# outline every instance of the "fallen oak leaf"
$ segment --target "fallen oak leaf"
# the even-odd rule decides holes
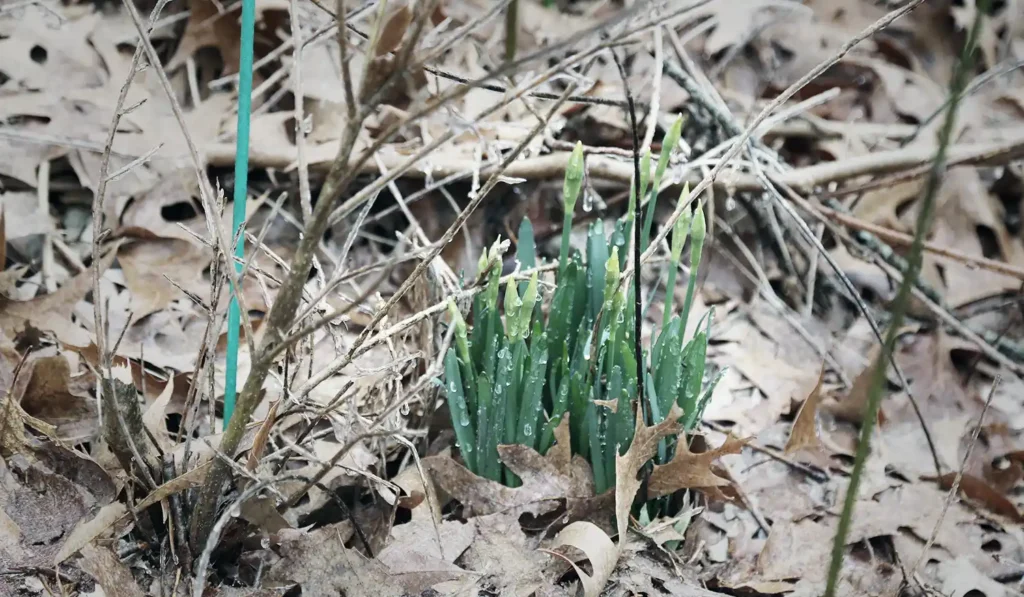
[[[73,444],[93,439],[97,431],[95,402],[92,398],[90,389],[95,380],[91,373],[73,378],[69,362],[63,354],[40,357],[29,361],[28,382],[19,402],[26,413],[55,427],[60,438]]]
[[[327,597],[340,597],[344,595],[377,595],[383,597],[398,597],[407,594],[402,585],[393,578],[386,564],[376,559],[369,559],[356,550],[344,547],[343,527],[348,526],[348,520],[299,535],[294,539],[282,541],[279,547],[281,558],[270,567],[265,576],[265,582],[278,586],[282,584],[299,584],[303,594]]]
[[[572,455],[570,451],[568,417],[564,417],[554,433],[556,442],[544,456],[524,445],[501,445],[497,448],[503,463],[522,480],[522,485],[514,489],[496,482],[476,475],[449,457],[431,456],[422,460],[424,466],[431,471],[436,483],[446,492],[460,502],[475,516],[491,514],[499,512],[528,513],[538,516],[555,511],[564,501],[571,510],[576,505],[595,497],[590,465],[579,455]]]
[[[796,455],[798,460],[805,461],[824,469],[828,467],[828,454],[818,435],[817,414],[823,398],[822,388],[824,379],[825,368],[823,363],[817,384],[800,407],[790,432],[790,436],[784,450],[786,455]]]
[[[477,573],[486,579],[498,595],[530,595],[543,586],[547,585],[545,574],[550,558],[537,548],[538,537],[526,534],[516,516],[501,513],[474,518],[476,533],[471,544],[459,561],[464,569]]]
[[[92,342],[90,333],[70,320],[69,316],[75,304],[85,296],[92,288],[93,269],[89,268],[77,275],[62,286],[56,292],[26,301],[12,301],[6,303],[0,313],[0,333],[13,337],[29,325],[45,331],[52,331],[62,343],[85,348]],[[96,265],[101,276],[110,266],[117,255],[117,245],[105,254]]]
[[[730,435],[720,447],[706,452],[696,453],[691,452],[685,441],[677,443],[675,457],[666,465],[655,465],[650,477],[648,488],[650,497],[653,498],[671,494],[682,489],[702,489],[720,487],[731,485],[730,481],[717,475],[711,468],[712,464],[722,456],[739,453],[749,440],[736,438]]]
[[[472,543],[476,534],[476,523],[473,519],[464,523],[450,520],[442,522],[436,531],[433,522],[424,516],[408,523],[394,526],[387,544],[375,559],[387,566],[391,578],[403,586],[408,593],[419,594],[437,583],[461,578],[467,576],[467,571],[453,564]]]
[[[682,428],[678,422],[684,413],[679,404],[673,403],[668,415],[663,421],[649,427],[645,425],[643,417],[638,404],[635,420],[634,436],[630,447],[624,455],[616,454],[615,513],[616,511],[618,537],[621,545],[628,523],[630,510],[641,483],[637,476],[639,472],[656,453],[658,444],[663,438],[678,435]]]
[[[838,419],[857,424],[861,424],[868,399],[868,393],[876,368],[881,365],[888,368],[890,364],[888,360],[882,365],[879,359],[881,349],[881,345],[874,345],[868,356],[868,364],[856,377],[848,394],[843,400],[828,404],[828,410]],[[900,329],[897,333],[897,338],[919,331],[919,326],[909,325]],[[883,408],[878,409],[878,423],[883,425],[887,419]]]

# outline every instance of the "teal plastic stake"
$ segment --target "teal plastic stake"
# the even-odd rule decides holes
[[[234,173],[235,179],[233,214],[233,238],[237,239],[235,249],[235,272],[240,275],[242,267],[241,260],[244,256],[244,236],[241,232],[246,212],[252,84],[255,11],[255,0],[243,0],[242,5],[238,97],[236,152]],[[232,293],[229,308],[223,425],[226,430],[235,409],[237,386],[237,372],[240,318],[239,305],[236,294]],[[240,290],[242,282],[240,278],[236,284]]]

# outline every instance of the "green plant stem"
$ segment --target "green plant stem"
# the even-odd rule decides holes
[[[511,0],[506,10],[505,49],[505,58],[507,62],[511,62],[515,59],[517,44],[518,20],[518,0]]]
[[[570,210],[564,214],[563,221],[559,263],[559,280],[561,280],[564,274],[569,261],[570,239],[573,218],[573,214]]]
[[[981,0],[977,7],[977,14],[952,77],[950,100],[944,123],[938,135],[938,147],[928,175],[920,209],[916,223],[914,237],[907,260],[908,266],[892,308],[892,316],[881,351],[874,365],[857,452],[835,538],[828,573],[825,597],[835,597],[845,552],[845,545],[852,521],[860,482],[866,462],[886,379],[886,366],[892,354],[897,336],[902,325],[911,293],[921,268],[924,241],[934,213],[937,192],[946,166],[948,149],[955,125],[956,115],[973,62],[973,57],[983,16],[988,8],[989,0]]]

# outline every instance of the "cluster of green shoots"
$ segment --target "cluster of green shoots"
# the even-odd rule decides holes
[[[584,169],[582,147],[577,145],[566,170],[563,191],[564,220],[557,274],[549,302],[535,270],[529,281],[509,279],[504,286],[504,319],[499,308],[500,280],[503,244],[497,241],[478,262],[483,290],[473,298],[471,330],[453,301],[448,305],[455,328],[454,344],[445,357],[445,386],[459,450],[467,467],[478,475],[515,487],[520,481],[499,459],[498,444],[523,444],[545,454],[554,442],[554,429],[568,415],[572,450],[589,460],[598,494],[615,485],[615,453],[625,454],[633,438],[638,396],[634,328],[636,314],[632,285],[620,279],[620,262],[629,254],[636,194],[631,192],[629,210],[615,224],[608,237],[600,218],[589,225],[584,256],[569,246],[575,204],[580,193]],[[674,401],[683,408],[683,428],[689,432],[699,420],[717,380],[705,382],[705,359],[711,318],[698,323],[696,333],[688,342],[685,337],[705,235],[704,215],[700,207],[692,214],[688,206],[673,228],[663,321],[654,335],[653,346],[643,349],[644,403],[640,411],[650,425],[662,421]],[[641,235],[641,252],[648,245],[659,186],[682,126],[678,120],[664,139],[653,179],[649,179],[651,156],[647,150],[641,164],[640,196],[650,198]],[[690,236],[690,272],[685,302],[679,315],[672,316],[674,288],[686,237]],[[531,222],[523,219],[516,249],[520,268],[536,270],[537,260]],[[673,457],[676,438],[664,438],[654,460],[663,464]],[[689,204],[689,190],[685,187],[678,201]]]

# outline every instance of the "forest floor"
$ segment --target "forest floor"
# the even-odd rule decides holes
[[[227,363],[231,216],[234,208],[240,3],[211,0],[138,1],[0,0],[0,595],[180,596],[363,595],[822,595],[874,368],[903,272],[957,59],[975,20],[981,18],[971,82],[959,109],[915,295],[900,333],[847,540],[837,594],[999,597],[1024,593],[1024,240],[1024,2],[997,2],[980,18],[976,1],[718,0],[707,1],[519,0],[514,63],[506,59],[505,0],[256,1],[255,47],[239,380],[263,365],[268,375],[239,444],[222,451]],[[713,308],[707,371],[721,375],[699,428],[703,443],[680,473],[715,483],[682,482],[688,506],[671,517],[625,519],[612,492],[599,496],[564,442],[544,455],[530,450],[515,461],[524,485],[511,489],[463,469],[444,392],[443,356],[453,341],[447,302],[472,288],[480,255],[499,237],[515,242],[521,219],[530,217],[542,261],[557,258],[563,222],[562,182],[573,146],[581,141],[587,165],[571,243],[584,247],[586,222],[612,223],[627,210],[635,137],[657,157],[666,133],[680,115],[686,124],[666,171],[653,222],[665,241],[683,184],[701,188],[708,233],[701,268],[680,270],[674,305],[682,304],[690,274],[698,276],[690,333]],[[281,327],[268,316],[300,254],[304,231],[316,231],[312,265],[283,332],[326,321],[265,365],[251,352]],[[657,242],[642,270],[645,342],[663,317],[668,242]],[[194,533],[206,474],[227,463],[231,486],[215,487],[212,533]],[[135,387],[137,405],[123,408],[105,387]],[[504,274],[519,267],[509,251]]]

